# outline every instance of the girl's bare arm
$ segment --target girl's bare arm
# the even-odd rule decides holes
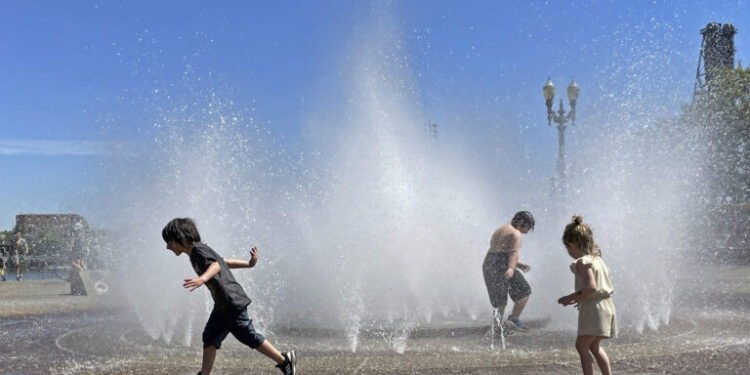
[[[597,286],[593,271],[591,265],[587,265],[579,262],[580,263],[576,263],[576,273],[582,277],[583,283],[584,285],[581,290],[575,292],[578,301],[582,300],[596,292]]]
[[[597,286],[593,271],[591,265],[587,265],[579,262],[580,263],[576,263],[576,273],[582,278],[584,285],[581,290],[576,291],[559,299],[558,302],[564,306],[577,303],[596,292]]]

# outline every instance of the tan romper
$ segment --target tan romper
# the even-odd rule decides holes
[[[579,302],[578,330],[577,336],[586,335],[600,336],[606,338],[610,338],[615,336],[617,331],[615,306],[610,296],[615,291],[609,279],[609,271],[600,256],[586,255],[577,259],[570,267],[571,271],[575,274],[575,290],[577,291],[582,289],[584,285],[583,278],[576,273],[576,263],[580,263],[591,266],[597,286],[597,290],[594,294]]]

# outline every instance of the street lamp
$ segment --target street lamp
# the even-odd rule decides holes
[[[575,114],[576,104],[580,89],[573,79],[567,89],[567,94],[569,99],[570,111],[566,114],[563,108],[563,101],[561,98],[559,108],[556,114],[552,108],[555,95],[555,87],[549,78],[543,87],[543,94],[546,102],[548,121],[550,127],[553,120],[557,125],[559,149],[557,168],[558,170],[558,187],[563,190],[564,188],[566,166],[565,161],[564,146],[565,142],[564,133],[567,121],[571,121],[572,126],[575,122]]]

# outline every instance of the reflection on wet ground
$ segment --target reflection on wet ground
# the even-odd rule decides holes
[[[195,374],[200,362],[200,332],[195,332],[189,346],[173,343],[169,345],[152,339],[140,328],[130,313],[114,313],[108,306],[112,301],[96,297],[83,298],[66,296],[61,291],[65,285],[46,282],[33,286],[36,294],[15,298],[7,287],[0,290],[5,306],[0,319],[0,374]],[[528,323],[533,329],[527,333],[517,333],[508,339],[506,350],[489,350],[488,327],[472,323],[415,327],[411,330],[406,344],[380,330],[362,331],[355,354],[344,334],[324,330],[280,330],[267,336],[280,348],[295,347],[300,357],[300,365],[305,374],[486,374],[499,372],[527,374],[578,373],[578,358],[573,348],[574,332],[545,328],[545,321],[532,321]],[[705,290],[685,293],[682,299],[693,304],[678,303],[669,324],[656,331],[622,331],[618,338],[605,343],[616,373],[750,373],[750,303],[746,289],[750,284],[750,268],[737,267],[726,273],[734,281],[715,284],[713,297],[706,297]],[[276,370],[268,360],[249,350],[230,337],[220,351],[214,374],[275,374]],[[23,314],[8,314],[13,310],[14,305]],[[396,345],[402,345],[403,354],[397,354]],[[46,287],[50,294],[41,293]]]
[[[577,370],[577,357],[571,346],[573,332],[548,330],[539,330],[511,336],[506,351],[490,351],[486,334],[487,327],[477,327],[455,329],[414,331],[403,355],[395,353],[386,337],[377,337],[376,333],[363,335],[358,353],[351,352],[345,339],[333,337],[296,336],[279,334],[269,337],[280,348],[293,347],[297,349],[307,374],[351,373],[375,374],[392,373],[444,373],[471,374],[494,368],[513,366],[533,372],[544,369]],[[61,374],[91,373],[128,374],[129,369],[139,369],[140,373],[189,373],[200,365],[199,338],[194,339],[190,347],[154,341],[129,320],[109,314],[75,314],[4,322],[2,338],[3,358],[0,375],[11,371],[24,374],[56,373]],[[693,319],[677,318],[659,331],[626,332],[606,346],[615,364],[629,364],[629,368],[644,363],[641,359],[664,357],[676,358],[693,353],[743,349],[746,355],[750,342],[746,333],[750,327],[750,317],[727,317],[719,318],[697,317]],[[260,373],[273,370],[268,361],[230,338],[222,349],[217,364],[218,374],[246,373],[250,369],[256,369]],[[698,363],[696,369],[706,364]]]

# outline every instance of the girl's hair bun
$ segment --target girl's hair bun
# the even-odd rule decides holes
[[[583,221],[582,216],[578,215],[574,215],[572,218],[572,222],[578,225],[582,224]]]

